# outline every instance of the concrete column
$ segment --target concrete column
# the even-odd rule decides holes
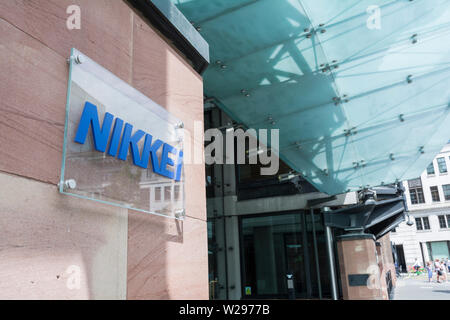
[[[374,236],[370,234],[354,234],[341,236],[337,240],[338,256],[340,268],[340,273],[343,297],[346,300],[353,300],[364,299],[368,300],[383,299],[382,288],[380,280],[380,274]]]
[[[386,272],[390,271],[391,273],[392,283],[395,288],[397,278],[396,277],[396,271],[393,258],[392,247],[390,237],[390,233],[387,233],[387,234],[380,238],[379,241],[381,244],[381,248],[383,255],[383,259],[384,263],[383,267],[383,271]]]
[[[422,242],[421,244],[423,252],[424,259],[425,259],[424,263],[425,263],[424,267],[426,266],[426,262],[432,260],[431,257],[430,252],[429,254],[428,248],[426,244],[426,242]]]
[[[332,299],[334,300],[338,300],[337,284],[336,275],[335,261],[334,254],[333,241],[333,237],[331,227],[327,226],[326,227],[326,235],[327,249],[329,264],[330,275],[331,289]]]
[[[377,256],[379,271],[380,286],[383,300],[389,300],[387,287],[386,276],[387,269],[386,264],[384,250],[385,248],[382,247],[382,243],[377,241],[376,243],[375,241]]]

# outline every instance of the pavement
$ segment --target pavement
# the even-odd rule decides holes
[[[400,276],[397,280],[397,284],[394,290],[394,300],[450,300],[450,283],[449,281],[441,283],[436,283],[436,276],[434,273],[433,278],[430,284],[426,275],[414,276],[409,277],[405,275]],[[450,274],[447,274],[448,280],[450,280]]]

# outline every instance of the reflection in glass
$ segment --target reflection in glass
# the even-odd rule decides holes
[[[127,159],[123,161],[105,152],[100,152],[95,149],[91,125],[84,145],[74,141],[79,122],[86,102],[95,105],[98,112],[99,124],[102,125],[107,112],[133,126],[132,135],[139,129],[152,136],[153,141],[159,139],[179,150],[183,150],[183,131],[180,127],[180,121],[147,97],[75,49],[72,49],[70,64],[63,157],[60,189],[62,193],[148,213],[178,218],[184,218],[184,169],[181,173],[180,182],[155,173],[151,160],[145,169],[134,164],[129,149]],[[113,126],[108,136],[107,150],[113,146]],[[76,186],[71,189],[64,188],[65,180],[75,180]],[[161,163],[162,147],[156,151],[157,162]],[[172,190],[175,186],[178,190],[176,199],[171,199]],[[145,139],[140,139],[137,144],[141,153]],[[82,63],[75,63],[76,56],[83,56]],[[167,166],[167,170],[175,172],[175,166]],[[176,162],[175,156],[169,153],[169,158]],[[160,192],[164,187],[164,199]]]

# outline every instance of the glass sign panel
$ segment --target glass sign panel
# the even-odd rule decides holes
[[[149,98],[114,75],[77,50],[71,49],[70,65],[61,176],[59,187],[61,193],[148,213],[180,219],[184,218],[184,204],[183,123]]]

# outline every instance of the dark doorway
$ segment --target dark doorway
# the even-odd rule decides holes
[[[323,221],[320,216],[314,217],[315,229],[312,228],[312,217],[305,211],[279,214],[243,216],[240,221],[241,243],[242,293],[243,298],[258,299],[288,299],[287,273],[293,275],[295,295],[296,299],[327,297],[329,292],[328,265],[325,259],[326,246],[325,248]],[[320,269],[316,266],[316,262],[322,264]]]
[[[400,272],[405,273],[407,272],[406,263],[404,252],[403,245],[395,245],[395,250],[397,254],[397,259],[398,267]]]

